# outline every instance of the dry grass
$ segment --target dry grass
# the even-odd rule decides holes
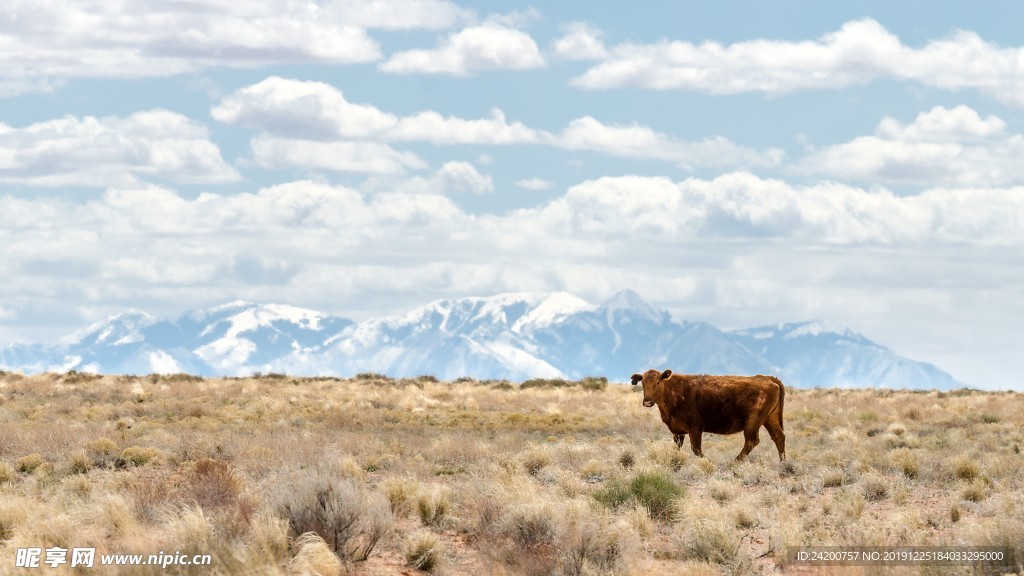
[[[1024,460],[1024,394],[968,391],[922,393],[861,390],[787,390],[786,432],[789,462],[781,465],[764,438],[746,463],[733,463],[743,438],[705,435],[703,460],[677,448],[654,410],[643,409],[636,391],[595,378],[577,382],[537,379],[524,388],[505,381],[394,379],[367,372],[353,379],[295,378],[277,374],[235,379],[204,379],[187,376],[98,376],[73,373],[30,376],[0,374],[0,574],[12,569],[17,547],[95,546],[98,553],[153,553],[174,550],[213,554],[215,571],[222,574],[413,574],[417,569],[443,574],[720,574],[816,572],[786,565],[787,545],[1010,545],[1024,559]],[[135,574],[137,569],[105,567],[102,573]],[[171,566],[160,574],[207,573]]]

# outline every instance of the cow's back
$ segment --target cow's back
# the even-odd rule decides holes
[[[765,376],[730,376],[678,375],[674,374],[672,378],[680,378],[677,384],[683,391],[685,408],[681,412],[690,412],[688,418],[698,417],[701,422],[701,428],[707,432],[722,434],[732,434],[742,431],[753,414],[760,419],[762,415],[766,415],[779,403],[780,385],[777,379]]]

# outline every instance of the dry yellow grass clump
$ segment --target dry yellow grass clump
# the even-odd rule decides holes
[[[502,381],[394,379],[368,373],[352,379],[264,377],[207,379],[184,376],[0,375],[0,573],[14,572],[17,548],[95,547],[98,553],[211,554],[213,566],[96,567],[96,574],[529,574],[660,574],[835,573],[786,563],[788,545],[982,545],[1011,547],[1024,560],[1024,394],[968,391],[923,393],[862,390],[787,390],[785,419],[788,463],[782,464],[764,441],[742,465],[732,462],[742,438],[705,435],[703,460],[676,448],[655,411],[644,409],[635,390],[594,377],[581,382],[533,381],[526,386]],[[917,567],[894,567],[887,574],[921,573]],[[878,569],[848,568],[848,573],[867,573]]]

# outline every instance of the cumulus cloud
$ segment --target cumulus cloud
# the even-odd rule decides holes
[[[551,189],[553,185],[550,181],[534,177],[535,178],[523,179],[514,182],[518,187],[530,190],[546,190]]]
[[[647,126],[637,124],[623,125],[605,124],[588,115],[574,120],[559,134],[552,139],[555,146],[570,150],[588,150],[622,157],[663,160],[676,163],[688,169],[698,166],[720,167],[741,165],[750,166],[774,166],[780,163],[784,155],[781,149],[771,149],[760,151],[738,145],[723,137],[707,138],[696,142],[683,140],[655,131]]]
[[[486,194],[494,191],[494,184],[491,176],[478,171],[472,163],[461,161],[451,161],[444,164],[429,176],[418,176],[401,179],[383,177],[366,179],[360,187],[365,191],[377,193],[420,194],[438,194],[455,195],[467,193],[472,194]]]
[[[692,178],[677,183],[661,177],[608,177],[585,182],[569,189],[566,195],[535,211],[521,212],[525,225],[585,234],[603,233],[617,237],[660,238],[667,241],[706,238],[739,239],[777,238],[811,244],[836,245],[863,244],[883,245],[958,242],[1016,246],[1024,241],[1024,188],[931,189],[914,196],[900,197],[885,189],[867,189],[831,183],[796,186],[777,180],[763,179],[748,173],[734,172],[709,180]]]
[[[700,166],[777,166],[783,158],[783,151],[774,148],[761,151],[738,145],[723,137],[706,138],[696,142],[679,139],[639,124],[624,125],[606,124],[590,116],[574,119],[559,133],[555,134],[508,120],[501,110],[492,110],[490,118],[468,119],[443,115],[434,111],[425,111],[402,117],[380,110],[372,105],[350,103],[339,89],[327,84],[271,77],[228,95],[212,108],[211,115],[222,122],[250,126],[275,136],[309,140],[368,139],[391,143],[423,141],[438,144],[482,144],[486,145],[543,144],[568,150],[597,152],[622,157],[669,161],[688,169]]]
[[[366,33],[366,28],[445,28],[464,18],[464,11],[442,0],[328,0],[317,4],[292,0],[261,0],[227,4],[213,0],[174,2],[113,0],[58,0],[43,3],[15,0],[0,14],[0,77],[4,78],[3,90],[10,93],[41,89],[65,78],[115,78],[165,76],[223,67],[251,67],[274,64],[297,63],[345,64],[371,62],[381,58],[379,44]]]
[[[465,76],[478,71],[505,69],[529,69],[542,67],[546,64],[537,45],[530,35],[520,30],[499,23],[492,22],[469,27],[445,37],[435,49],[419,49],[397,52],[379,66],[381,71],[398,74],[442,74]]]
[[[472,18],[472,12],[445,0],[348,0],[331,2],[321,5],[326,14],[335,21],[365,28],[394,30],[423,29],[435,30],[448,28],[458,23]]]
[[[623,44],[612,47],[602,61],[571,81],[573,85],[590,89],[634,87],[662,90],[688,90],[720,94],[755,92],[779,94],[801,90],[842,88],[883,79],[912,81],[931,87],[954,90],[968,88],[977,89],[1013,106],[1024,106],[1024,98],[1020,89],[1024,75],[1019,63],[1024,47],[999,47],[970,31],[956,31],[947,38],[931,41],[920,47],[908,46],[872,18],[845,23],[840,29],[814,40],[792,41],[757,39],[725,45],[715,42],[662,41],[651,44]]]
[[[492,178],[477,171],[473,165],[467,162],[448,162],[441,166],[434,177],[437,186],[443,192],[489,193],[495,191]]]
[[[508,122],[500,110],[494,110],[489,118],[467,119],[426,111],[402,117],[382,111],[371,105],[349,103],[339,89],[324,83],[270,77],[256,84],[242,88],[221,100],[211,111],[213,117],[222,122],[254,127],[271,134],[310,139],[364,138],[385,141],[424,141],[440,144],[507,144],[533,142],[539,139],[538,133],[519,122]]]
[[[43,186],[98,186],[123,185],[139,179],[158,178],[180,183],[211,183],[236,181],[240,175],[222,159],[218,146],[211,141],[207,130],[203,125],[178,113],[158,109],[134,113],[126,117],[82,117],[68,116],[18,128],[0,124],[0,182],[16,183]]]
[[[564,60],[586,61],[591,60],[601,60],[607,57],[608,52],[603,43],[603,31],[589,24],[581,22],[574,22],[564,26],[564,34],[554,42],[553,51],[556,56]]]
[[[0,196],[0,232],[5,244],[0,301],[20,319],[37,310],[60,310],[64,320],[134,306],[161,315],[233,298],[288,302],[338,312],[372,314],[402,311],[435,297],[508,291],[565,289],[596,301],[627,285],[689,317],[745,325],[754,310],[780,321],[820,316],[889,334],[901,324],[942,333],[942,322],[969,322],[979,311],[991,314],[1004,335],[1013,334],[1008,317],[1020,317],[1019,255],[1024,243],[1024,188],[938,188],[903,198],[886,191],[833,184],[798,186],[738,172],[712,179],[604,178],[583,182],[541,206],[499,214],[469,215],[443,194],[403,191],[381,194],[305,181],[271,186],[251,193],[186,195],[158,186],[117,188],[85,201],[49,196]],[[473,182],[477,178],[467,165],[453,164],[434,173],[440,179]],[[55,276],[57,269],[75,271],[68,281]],[[904,329],[904,343],[914,338]]]
[[[250,145],[255,161],[265,168],[271,169],[292,168],[373,174],[401,174],[407,169],[421,169],[427,166],[426,162],[413,153],[397,150],[385,144],[373,142],[328,142],[281,138],[265,135],[261,135],[253,139]]]
[[[797,171],[843,179],[921,184],[935,186],[988,186],[1019,185],[1024,183],[1024,165],[1019,161],[1024,155],[1024,135],[1006,133],[1004,121],[993,115],[983,118],[973,109],[962,105],[951,109],[939,106],[918,115],[912,123],[904,124],[891,117],[884,118],[876,128],[874,135],[858,137],[851,141],[811,151],[797,166]]]

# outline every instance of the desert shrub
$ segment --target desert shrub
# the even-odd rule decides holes
[[[846,474],[844,470],[840,468],[828,468],[822,472],[822,485],[827,488],[832,487],[840,487],[846,482]]]
[[[76,474],[66,478],[61,481],[61,488],[67,493],[80,498],[86,498],[91,494],[93,487],[92,481],[86,476],[80,474]]]
[[[352,561],[362,561],[368,558],[382,538],[389,534],[393,525],[393,516],[386,500],[381,495],[364,492],[358,484],[347,478],[336,478],[321,470],[314,473],[306,472],[276,497],[276,510],[289,522],[289,531],[293,537],[314,531],[341,558]]]
[[[545,467],[550,465],[552,458],[549,450],[542,448],[534,448],[526,452],[523,458],[523,465],[529,475],[536,476]]]
[[[717,466],[715,464],[710,458],[703,457],[701,458],[696,458],[696,467],[707,476],[711,476],[717,470]]]
[[[422,523],[427,526],[440,527],[450,511],[452,506],[451,493],[445,489],[436,489],[429,492],[421,493],[417,499],[417,512]]]
[[[594,377],[588,376],[580,380],[579,384],[584,390],[595,391],[599,391],[603,390],[607,387],[608,381],[607,377]]]
[[[91,458],[93,466],[98,467],[108,467],[113,466],[116,462],[119,451],[117,444],[105,437],[99,437],[85,444],[85,453]]]
[[[563,572],[568,575],[577,576],[588,572],[587,568],[591,567],[590,572],[605,573],[613,573],[622,565],[625,555],[623,533],[599,522],[584,520],[572,523],[568,535],[560,538],[563,547],[562,558]]]
[[[0,460],[0,485],[8,482],[12,482],[16,477],[16,472],[14,467],[9,463],[5,461]]]
[[[362,372],[357,374],[353,378],[356,380],[390,380],[392,379],[383,374],[372,372]]]
[[[612,509],[618,508],[629,501],[633,496],[629,486],[624,480],[614,478],[609,481],[600,489],[593,493],[593,497],[599,502]]]
[[[673,502],[683,494],[682,488],[672,480],[668,474],[661,472],[643,472],[635,476],[627,483],[618,479],[611,480],[601,489],[594,493],[594,499],[611,508],[617,508],[633,499],[640,504],[647,508],[652,518],[665,520],[671,518],[673,511]]]
[[[93,463],[84,450],[80,450],[71,454],[66,465],[69,474],[84,474],[88,472],[92,466]]]
[[[58,379],[64,383],[71,384],[84,382],[88,382],[102,378],[102,376],[98,374],[86,372],[78,372],[72,369],[67,372]]]
[[[861,489],[865,499],[869,501],[879,501],[888,497],[889,493],[889,484],[885,478],[874,474],[868,474],[863,477],[860,483]]]
[[[289,379],[287,375],[282,373],[272,372],[264,374],[264,373],[257,371],[251,377],[255,379],[278,380],[282,380]]]
[[[170,505],[179,503],[177,488],[166,474],[161,472],[144,474],[140,471],[135,473],[127,482],[126,489],[136,517],[145,522],[152,522],[157,520],[160,511]]]
[[[381,487],[391,507],[392,512],[397,516],[402,517],[406,516],[412,511],[414,502],[418,491],[418,485],[416,481],[410,478],[389,477],[381,481]]]
[[[723,523],[707,518],[701,518],[683,538],[682,549],[684,556],[694,559],[708,561],[719,565],[726,569],[727,573],[745,574],[749,572],[751,561],[750,557],[742,552],[740,534]]]
[[[632,451],[626,450],[620,456],[618,461],[621,466],[626,469],[630,469],[635,463],[635,457]]]
[[[969,485],[965,487],[961,493],[961,499],[973,502],[980,502],[986,499],[989,494],[989,485],[980,479],[974,479]]]
[[[427,572],[433,572],[439,565],[444,555],[444,547],[440,540],[435,534],[425,531],[421,531],[412,535],[407,542],[405,552],[406,565]]]
[[[534,548],[553,544],[557,536],[557,527],[553,512],[549,507],[541,504],[524,504],[512,508],[505,519],[504,528],[505,535],[513,540],[515,544],[521,548]]]
[[[675,471],[681,470],[687,460],[686,453],[673,443],[661,441],[651,443],[648,449],[648,458],[655,463]]]
[[[33,453],[20,458],[17,462],[17,470],[22,473],[31,474],[41,466],[45,461],[41,455],[37,453]]]
[[[146,379],[152,383],[165,382],[172,383],[195,382],[200,382],[205,379],[201,376],[184,373],[174,373],[172,374],[149,374]]]
[[[893,466],[898,470],[906,477],[912,479],[918,478],[919,474],[919,461],[915,452],[907,448],[900,448],[892,453],[890,458]]]
[[[571,382],[564,379],[556,379],[534,378],[523,381],[520,386],[521,389],[548,387],[564,387],[572,385]]]
[[[965,453],[953,458],[949,465],[952,475],[958,479],[969,481],[974,479],[980,474],[980,467]]]
[[[735,484],[720,480],[716,480],[708,483],[708,495],[713,499],[721,504],[733,499],[736,495],[737,491]]]
[[[343,573],[342,563],[332,550],[328,543],[316,532],[307,532],[298,536],[293,544],[295,553],[288,565],[288,574],[297,574],[338,575]]]
[[[232,507],[238,504],[239,498],[244,488],[244,480],[225,462],[208,458],[203,458],[192,465],[187,475],[187,483],[191,498],[204,510],[222,509]]]
[[[131,466],[141,466],[158,461],[161,456],[161,452],[155,448],[149,447],[129,446],[123,450],[116,460],[115,465],[120,468]]]
[[[682,488],[674,482],[668,474],[661,472],[642,473],[633,478],[630,484],[630,489],[640,503],[648,508],[653,518],[662,519],[667,519],[672,515],[673,503],[683,492]]]

